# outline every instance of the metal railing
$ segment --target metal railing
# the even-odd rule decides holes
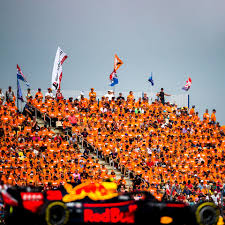
[[[179,107],[187,107],[188,105],[188,94],[186,93],[182,94],[177,94],[169,96],[166,97],[166,101],[170,102],[171,104],[175,104]],[[82,91],[86,98],[89,98],[89,94],[90,90],[63,90],[62,93],[64,97],[64,98],[69,99],[67,98],[71,97],[74,99],[79,97]],[[156,97],[157,92],[143,91],[133,91],[133,94],[136,100],[138,100],[138,98],[143,97],[143,94],[146,93],[149,99],[149,103],[150,102],[156,101],[154,100],[157,99],[157,95]],[[96,98],[100,100],[103,95],[104,97],[107,93],[107,90],[101,90],[103,91],[97,90],[95,90],[96,94]],[[129,91],[127,91],[119,90],[115,92],[115,97],[118,97],[119,93],[123,93],[122,94],[125,98],[129,95]],[[26,90],[22,90],[24,101],[26,98],[27,92]],[[37,90],[31,90],[31,93],[34,98],[37,92]],[[41,91],[44,97],[47,92],[49,92],[47,90],[43,90]],[[3,89],[2,91],[5,95],[5,93],[7,89]],[[16,90],[13,90],[15,95],[16,95]],[[55,97],[55,91],[53,94],[54,94]]]

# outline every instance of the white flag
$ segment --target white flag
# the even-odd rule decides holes
[[[53,69],[52,76],[52,88],[56,88],[54,89],[56,90],[60,89],[60,87],[62,76],[62,65],[64,61],[65,61],[67,57],[66,53],[61,50],[59,46],[56,53]]]

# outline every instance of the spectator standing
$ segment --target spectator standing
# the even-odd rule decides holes
[[[216,123],[216,116],[215,113],[216,115],[216,110],[214,108],[211,115],[211,123],[214,124]]]
[[[204,114],[203,115],[203,120],[207,122],[209,122],[210,118],[210,116],[208,112],[208,109],[206,109]]]
[[[12,102],[13,102],[15,96],[13,91],[12,90],[11,86],[9,86],[7,91],[6,92],[6,101],[9,102],[7,101]]]
[[[194,116],[195,112],[195,107],[194,104],[190,110],[189,114],[193,116]]]
[[[50,88],[48,88],[48,91],[45,95],[46,100],[47,99],[52,98],[54,98],[52,91],[52,89]]]
[[[128,96],[127,97],[128,102],[129,101],[133,101],[135,99],[133,93],[133,91],[130,91]]]
[[[60,90],[61,89],[58,89],[56,95],[56,100],[58,101],[63,99],[63,96]]]
[[[143,102],[148,103],[149,99],[146,93],[145,92],[142,98]]]
[[[95,101],[96,99],[96,92],[94,92],[94,88],[91,88],[91,92],[90,90],[89,95],[90,100],[91,100]]]
[[[117,101],[122,101],[126,99],[122,96],[122,93],[119,93],[119,96],[117,97]]]
[[[114,96],[113,91],[112,90],[108,90],[108,93],[104,96],[107,98],[108,96],[108,100],[111,101]]]
[[[38,88],[38,92],[35,94],[35,98],[37,95],[37,99],[43,100],[41,99],[43,99],[43,95],[41,91],[41,88]]]
[[[80,101],[83,96],[84,99],[84,93],[85,92],[81,91],[79,96],[76,98]],[[91,93],[91,92],[90,91],[90,93]],[[90,97],[90,94],[89,95]]]
[[[1,88],[0,90],[0,99],[1,103],[3,103],[5,98],[4,94],[3,93]]]
[[[27,94],[26,96],[27,102],[30,98],[31,96],[32,98],[31,89],[29,88],[27,90]]]
[[[158,93],[157,94],[157,95],[160,99],[161,102],[164,106],[165,102],[165,96],[172,96],[170,95],[165,93],[163,88],[160,89],[162,90]]]

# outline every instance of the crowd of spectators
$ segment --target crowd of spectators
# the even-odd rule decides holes
[[[25,117],[17,112],[12,102],[9,108],[7,102],[1,105],[1,126],[4,126],[4,134],[2,145],[1,158],[5,159],[4,163],[9,167],[0,170],[7,171],[2,178],[5,182],[14,181],[23,183],[23,173],[18,173],[18,169],[13,169],[9,172],[16,164],[20,165],[22,171],[27,170],[25,176],[30,178],[31,173],[38,183],[44,183],[47,171],[50,173],[55,183],[64,182],[71,178],[71,174],[85,170],[89,179],[97,180],[109,176],[104,168],[100,168],[96,162],[80,153],[79,149],[70,142],[56,138],[54,134],[47,134],[52,131],[44,127],[39,130],[33,130],[32,124],[33,108],[37,109],[44,120],[51,117],[51,125],[61,124],[63,131],[71,131],[71,139],[80,136],[88,143],[92,150],[98,152],[98,156],[107,160],[116,167],[125,175],[134,180],[133,189],[146,190],[154,194],[158,199],[167,198],[177,199],[181,201],[192,203],[204,200],[211,200],[221,205],[221,196],[225,181],[225,169],[224,165],[225,155],[225,127],[220,125],[216,119],[216,109],[210,115],[207,109],[201,119],[193,106],[190,110],[185,107],[179,108],[175,105],[165,101],[162,88],[155,101],[150,102],[146,94],[141,98],[135,99],[132,90],[126,98],[120,93],[116,98],[111,90],[100,99],[96,100],[96,93],[92,87],[88,99],[82,94],[77,98],[64,99],[61,93],[57,93],[60,98],[53,96],[51,88],[44,96],[40,89],[33,97],[28,90],[27,99],[28,103],[24,111]],[[16,126],[12,119],[5,119],[5,113],[11,116],[14,112],[24,120],[16,119]],[[122,191],[124,191],[123,181],[118,181]],[[18,131],[14,131],[14,127],[21,127]],[[40,182],[40,174],[44,175]],[[22,163],[17,156],[22,157]],[[46,145],[44,150],[42,145]]]
[[[111,178],[115,177],[115,173],[108,174],[107,169],[99,163],[99,160],[91,157],[87,151],[82,152],[77,142],[77,140],[72,137],[70,138],[64,135],[58,134],[52,131],[50,127],[45,125],[43,127],[39,126],[33,114],[32,116],[32,108],[25,107],[24,113],[19,112],[15,104],[15,95],[9,87],[7,97],[0,91],[0,175],[1,184],[25,186],[29,185],[34,186],[41,186],[44,188],[56,188],[66,182],[73,182],[77,183],[85,181],[101,181],[107,178]],[[33,97],[28,90],[27,98],[29,99]],[[37,95],[42,98],[41,90],[38,90]],[[45,95],[49,97],[54,97],[50,95]]]

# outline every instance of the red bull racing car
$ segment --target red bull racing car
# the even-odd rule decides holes
[[[73,187],[73,184],[66,184],[62,187],[56,190],[39,191],[38,188],[22,187],[8,187],[2,190],[1,193],[5,208],[5,223],[8,224],[51,225],[78,224],[138,224],[159,225],[164,224],[209,225],[214,225],[218,222],[220,211],[213,202],[206,202],[192,206],[179,202],[159,201],[147,192],[140,192],[120,194],[116,192],[116,184],[109,182],[103,182],[101,183],[84,183]]]

